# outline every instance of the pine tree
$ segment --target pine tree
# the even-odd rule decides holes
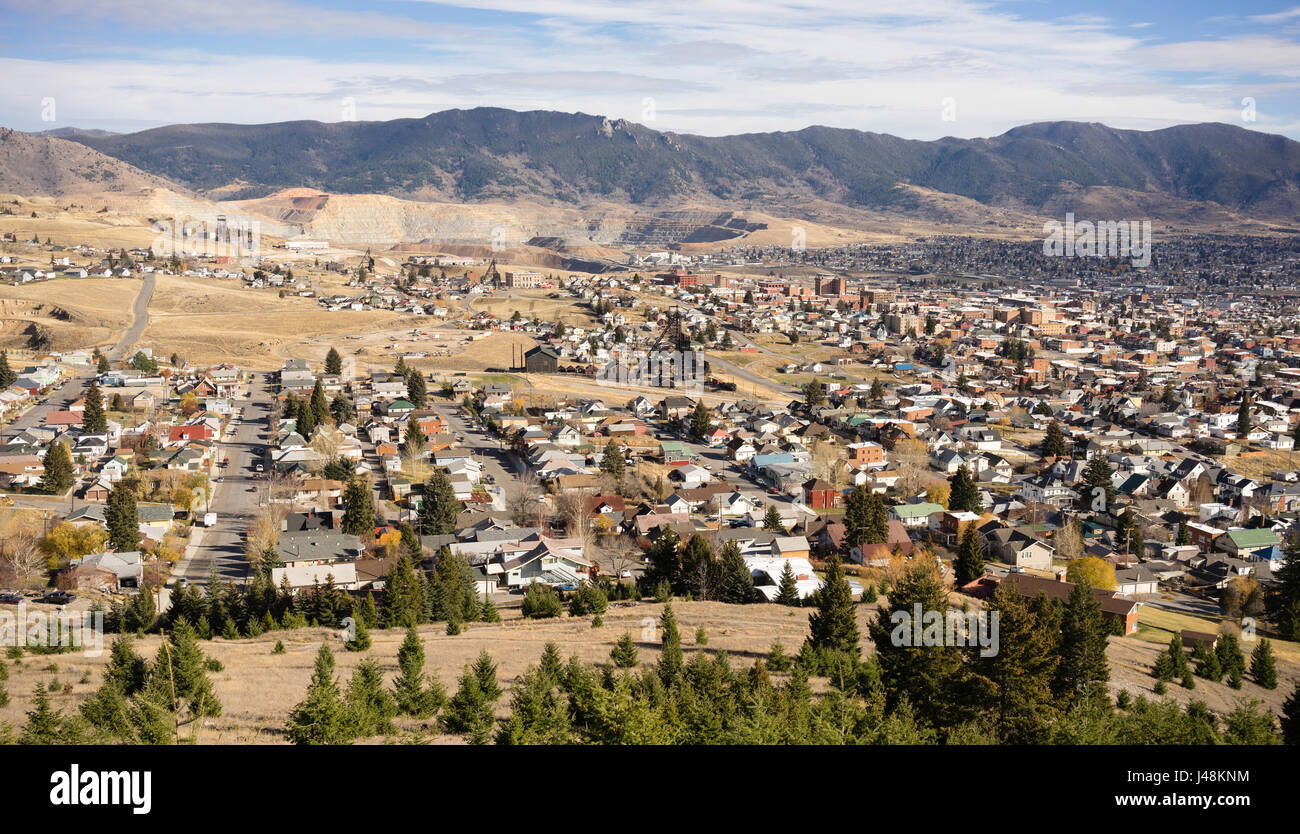
[[[720,580],[716,595],[719,601],[734,604],[744,604],[756,601],[757,592],[754,585],[752,573],[744,560],[737,542],[733,539],[728,541],[723,547],[720,560]]]
[[[844,545],[847,550],[860,546],[868,541],[868,529],[870,524],[869,497],[868,491],[863,486],[858,486],[849,493],[845,500],[844,527],[845,525]]]
[[[883,544],[887,542],[889,537],[889,528],[888,511],[881,495],[873,492],[867,496],[866,505],[866,521],[864,542],[870,544]]]
[[[564,608],[554,589],[542,582],[533,582],[527,587],[521,606],[521,613],[527,618],[538,619],[560,617]]]
[[[887,707],[892,710],[902,703],[910,703],[920,721],[932,726],[953,726],[960,722],[963,698],[958,696],[963,659],[959,648],[944,645],[911,647],[911,618],[915,616],[915,606],[919,604],[922,612],[947,612],[948,604],[945,586],[933,563],[914,559],[906,565],[898,581],[889,585],[887,606],[880,607],[875,618],[869,622],[869,633],[875,645]],[[909,625],[897,625],[896,615]]]
[[[33,708],[26,713],[27,720],[19,740],[21,745],[40,745],[45,746],[63,743],[64,737],[64,722],[62,712],[52,708],[45,683],[38,683],[34,691]]]
[[[964,512],[979,513],[983,510],[978,488],[970,474],[968,469],[963,463],[957,470],[951,480],[949,504],[949,510],[953,512]]]
[[[648,588],[660,581],[665,581],[671,586],[679,585],[682,565],[678,536],[671,527],[665,527],[661,533],[655,540],[646,555],[649,563],[645,578]]]
[[[421,535],[444,535],[454,532],[457,518],[462,510],[462,503],[456,498],[454,488],[443,469],[435,469],[425,486],[417,522]]]
[[[1167,650],[1158,657],[1154,671],[1158,680],[1165,682],[1182,679],[1190,669],[1180,634],[1175,634],[1168,645]]]
[[[359,536],[365,542],[374,536],[375,522],[374,504],[369,483],[362,476],[356,476],[347,485],[344,495],[345,509],[341,525],[342,533]]]
[[[702,399],[697,402],[691,418],[690,425],[691,436],[697,440],[702,439],[708,432],[710,428],[710,414]]]
[[[144,739],[152,743],[179,743],[181,727],[195,724],[202,718],[220,716],[222,708],[207,674],[207,659],[199,646],[197,633],[185,619],[176,620],[170,634],[161,644],[149,669],[148,678],[138,700],[145,718]]]
[[[107,419],[105,414],[101,392],[97,384],[93,382],[89,385],[84,398],[85,402],[83,416],[83,430],[89,434],[103,434],[107,432]]]
[[[1300,538],[1290,536],[1284,548],[1285,560],[1280,568],[1274,572],[1274,584],[1265,597],[1267,614],[1283,638],[1290,640],[1300,640]]]
[[[144,584],[131,599],[123,611],[122,626],[124,632],[148,631],[153,625],[157,615],[153,592],[148,584]]]
[[[14,384],[17,380],[17,373],[11,369],[7,355],[7,351],[0,351],[0,390],[6,389]]]
[[[1212,651],[1207,651],[1203,644],[1198,644],[1193,651],[1193,658],[1196,662],[1196,674],[1207,680],[1214,682],[1220,682],[1223,676],[1223,671],[1219,663],[1217,654]]]
[[[355,415],[355,411],[350,400],[344,394],[339,394],[334,397],[330,404],[330,414],[336,424],[340,424],[351,421]]]
[[[327,375],[340,376],[342,373],[342,357],[332,345],[328,351],[325,358],[325,372]]]
[[[1280,718],[1281,729],[1284,743],[1290,745],[1300,745],[1300,682],[1298,682],[1290,695],[1284,702]]]
[[[327,645],[323,643],[317,655],[311,680],[305,698],[293,708],[285,728],[285,734],[291,743],[303,745],[334,745],[351,743],[355,729],[351,712],[343,700],[338,683],[334,676],[335,661]]]
[[[429,676],[424,672],[425,656],[423,644],[414,628],[409,628],[398,652],[399,675],[394,681],[394,699],[399,713],[427,719],[441,708],[447,697],[438,679]]]
[[[427,403],[427,385],[423,376],[418,370],[412,369],[406,377],[407,387],[407,399],[417,408],[424,408]]]
[[[459,552],[454,553],[448,548],[443,548],[436,561],[431,592],[432,602],[431,619],[458,623],[477,621],[479,617],[479,605],[476,582],[467,558]]]
[[[638,662],[638,652],[634,641],[628,633],[624,633],[611,650],[610,656],[616,667],[621,668],[631,668],[636,666]]]
[[[1237,420],[1237,433],[1243,438],[1249,434],[1251,425],[1251,417],[1249,396],[1243,393],[1241,402],[1239,406]]]
[[[1047,429],[1042,443],[1041,452],[1042,457],[1064,457],[1067,453],[1067,445],[1064,433],[1058,421],[1052,420]]]
[[[615,482],[618,489],[622,489],[625,473],[625,467],[623,454],[618,444],[614,439],[610,438],[605,447],[599,471],[609,475]]]
[[[852,592],[838,556],[831,555],[823,585],[817,594],[818,610],[809,616],[810,634],[807,644],[815,649],[850,653],[856,658],[859,653],[858,641],[860,636],[852,600]]]
[[[295,431],[306,440],[310,441],[316,429],[318,422],[308,403],[304,402],[298,405],[295,417]]]
[[[402,450],[404,456],[415,458],[421,457],[426,449],[426,440],[419,423],[413,413],[408,420],[403,441]]]
[[[1275,660],[1270,641],[1266,639],[1261,639],[1252,654],[1250,674],[1257,684],[1266,689],[1272,690],[1277,688],[1278,682]]]
[[[974,523],[967,523],[961,535],[957,555],[953,563],[955,583],[959,588],[984,576],[985,568],[982,544],[980,540],[979,531]]]
[[[1060,645],[1060,661],[1051,688],[1054,695],[1061,699],[1067,707],[1079,701],[1110,679],[1106,653],[1108,630],[1100,604],[1087,581],[1079,581],[1074,584],[1063,611]]]
[[[325,394],[321,380],[317,378],[308,404],[315,426],[323,425],[329,418],[329,401]],[[303,435],[305,439],[308,435]]]
[[[479,685],[479,690],[485,699],[491,702],[499,700],[503,693],[498,684],[496,676],[497,666],[486,650],[481,650],[472,668]]]
[[[1084,489],[1080,491],[1080,508],[1086,510],[1104,511],[1114,504],[1115,490],[1112,480],[1112,468],[1104,455],[1099,453],[1089,459],[1084,471],[1083,479]],[[1104,499],[1104,505],[1098,505],[1098,499]]]
[[[397,706],[391,695],[384,687],[383,671],[373,658],[366,658],[354,669],[343,699],[353,726],[353,734],[360,736],[385,735],[394,732],[393,718],[397,715]]]
[[[358,617],[353,619],[353,624],[354,632],[350,639],[346,640],[344,644],[347,651],[359,652],[368,650],[371,646],[372,642],[369,630],[363,618]]]
[[[105,507],[105,520],[109,535],[109,542],[116,552],[129,552],[137,550],[140,538],[139,521],[135,495],[129,486],[124,481],[119,481],[113,486]]]
[[[780,534],[784,534],[785,530],[780,513],[775,504],[769,504],[764,516],[763,525],[764,530]]]
[[[424,589],[417,577],[410,558],[404,553],[399,553],[385,580],[383,619],[386,628],[402,627],[410,628],[425,621],[425,598]]]
[[[802,602],[797,585],[797,581],[792,569],[790,562],[786,559],[778,584],[778,592],[774,601],[779,604],[789,606],[800,606]]]
[[[656,667],[656,672],[665,686],[671,686],[680,676],[684,667],[680,633],[671,604],[666,604],[660,619],[660,627],[662,632],[660,657]]]
[[[113,642],[110,655],[110,660],[104,671],[104,679],[117,685],[124,695],[131,696],[142,690],[147,679],[148,663],[135,651],[132,638],[120,634]]]
[[[1231,679],[1235,677],[1238,681],[1245,674],[1245,660],[1235,635],[1229,632],[1220,634],[1215,650],[1223,673]]]
[[[51,443],[43,462],[44,470],[41,481],[42,487],[50,494],[61,495],[67,492],[72,486],[75,479],[72,460],[67,446],[62,440]]]
[[[479,680],[471,667],[466,666],[459,680],[457,691],[447,704],[447,708],[440,721],[444,731],[467,736],[471,744],[486,744],[489,740],[494,722],[493,705],[481,688]]]
[[[562,692],[556,691],[556,680],[538,668],[530,668],[512,691],[510,716],[502,725],[496,737],[497,744],[513,744],[556,745],[569,743],[572,737],[572,727],[567,700]]]
[[[977,654],[973,662],[975,675],[968,689],[977,693],[983,692],[995,735],[1000,742],[1020,744],[1041,742],[1056,712],[1050,693],[1050,684],[1057,670],[1059,633],[1052,603],[1035,604],[1008,587],[999,586],[990,601],[990,608],[998,612],[999,648],[997,654]]]

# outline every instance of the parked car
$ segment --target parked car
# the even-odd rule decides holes
[[[76,596],[70,592],[62,591],[52,591],[42,596],[39,600],[39,602],[56,605],[65,605],[74,600]]]
[[[7,592],[0,595],[0,604],[19,604],[23,599],[22,594]]]

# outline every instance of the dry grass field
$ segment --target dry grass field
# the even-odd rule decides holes
[[[397,630],[372,632],[372,647],[368,653],[345,652],[338,634],[324,629],[302,629],[236,641],[217,639],[201,644],[207,654],[223,663],[223,672],[210,673],[223,706],[222,716],[207,721],[199,732],[199,743],[283,744],[281,729],[289,712],[306,691],[317,649],[324,640],[334,649],[338,675],[344,682],[364,656],[376,658],[390,684],[397,673],[396,653],[405,634]],[[506,693],[498,703],[498,716],[507,715],[511,686],[528,667],[536,663],[548,641],[555,641],[564,657],[575,655],[587,663],[607,663],[612,646],[626,632],[637,642],[641,665],[654,664],[659,651],[654,627],[664,607],[654,602],[611,603],[598,629],[586,617],[533,621],[520,618],[517,609],[504,609],[502,624],[469,624],[459,636],[447,636],[441,623],[419,628],[426,649],[426,671],[436,675],[451,695],[462,670],[485,649],[498,665],[498,679]],[[807,635],[808,610],[769,605],[733,606],[718,603],[677,601],[673,603],[687,657],[696,652],[726,652],[735,668],[750,665],[779,641],[793,655]],[[36,683],[55,679],[68,690],[53,697],[55,707],[69,713],[98,687],[108,655],[106,646],[104,655],[93,659],[79,654],[32,656],[8,662],[10,703],[0,710],[0,720],[20,729]],[[1300,677],[1295,655],[1279,652],[1279,688],[1270,692],[1247,680],[1241,691],[1199,679],[1195,691],[1170,684],[1167,695],[1182,703],[1202,699],[1215,711],[1231,711],[1241,700],[1258,699],[1276,711]],[[1111,691],[1154,697],[1150,669],[1162,645],[1129,636],[1110,639]],[[404,739],[458,744],[460,740],[436,735],[430,722],[401,718],[398,724]],[[878,604],[855,606],[865,655],[873,650],[865,630]],[[149,658],[155,653],[160,637],[151,636],[137,641],[137,650]],[[696,630],[704,627],[708,645],[695,645]],[[272,652],[277,639],[285,644],[285,654]]]
[[[503,294],[480,296],[469,301],[469,306],[474,313],[489,313],[508,320],[516,311],[525,319],[537,318],[544,321],[561,321],[567,326],[590,327],[596,320],[587,306],[566,294],[559,298],[548,298],[556,290],[528,290],[524,291],[511,291],[510,295]],[[500,267],[502,272],[508,271]]]
[[[1293,452],[1278,450],[1253,450],[1248,453],[1230,457],[1221,457],[1223,464],[1239,474],[1254,478],[1267,478],[1273,471],[1294,471],[1300,462]]]
[[[405,634],[399,630],[372,631],[372,648],[367,654],[346,652],[337,633],[322,629],[302,629],[236,641],[216,639],[202,644],[206,653],[222,662],[225,671],[210,674],[224,709],[221,716],[206,722],[199,735],[200,743],[282,743],[280,728],[309,683],[315,655],[323,640],[335,651],[338,676],[345,680],[365,655],[377,659],[390,683],[397,673],[396,653]],[[519,618],[518,609],[505,609],[502,624],[469,624],[459,636],[447,636],[441,624],[420,627],[426,651],[426,671],[434,673],[452,694],[461,670],[486,649],[498,664],[498,678],[507,693],[498,704],[499,715],[507,715],[510,686],[529,667],[537,662],[547,641],[555,641],[565,658],[575,654],[586,663],[608,662],[610,650],[625,631],[637,639],[641,664],[653,663],[658,653],[657,636],[652,643],[642,639],[643,629],[656,623],[664,607],[652,602],[611,604],[604,617],[604,627],[594,629],[587,618],[532,621]],[[797,651],[807,633],[807,610],[762,605],[744,606],[678,601],[674,605],[687,658],[695,651],[728,652],[734,666],[749,665],[779,640],[791,654]],[[69,713],[99,686],[109,649],[107,638],[104,655],[94,659],[78,654],[27,656],[18,664],[8,660],[10,704],[0,709],[0,720],[20,729],[36,683],[56,679],[72,691],[55,695],[53,705]],[[137,651],[151,659],[161,638],[152,635],[137,641]],[[419,732],[424,721],[399,720],[399,727],[409,735]],[[697,628],[705,627],[709,644],[701,650],[693,645]],[[286,654],[272,653],[277,639],[284,642]],[[858,607],[864,631],[867,607]]]
[[[358,332],[372,334],[401,325],[406,329],[402,315],[381,311],[345,312],[332,313],[321,308],[314,299],[287,296],[280,299],[276,293],[245,290],[233,281],[160,275],[150,307],[150,320],[140,344],[154,348],[155,353],[165,356],[175,352],[194,365],[228,361],[251,367],[264,368],[279,367],[286,358],[323,358],[330,345]]]
[[[0,285],[0,345],[9,348],[24,348],[28,343],[27,329],[33,325],[49,335],[51,349],[62,350],[112,345],[131,322],[131,306],[140,288],[140,282],[132,279],[81,279],[61,278],[18,286]]]
[[[0,204],[12,210],[14,214],[0,214],[0,233],[13,232],[19,241],[30,241],[35,235],[42,241],[48,239],[65,246],[74,246],[83,243],[103,248],[128,247],[148,247],[157,236],[149,223],[140,217],[100,211],[110,201],[89,197],[73,197],[55,201],[43,198],[23,198],[10,194],[0,194]]]

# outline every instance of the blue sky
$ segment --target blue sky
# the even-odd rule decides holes
[[[656,129],[716,135],[801,128],[816,123],[920,138],[988,136],[1033,121],[1071,119],[1145,130],[1189,122],[1220,121],[1300,139],[1300,2],[1092,2],[917,0],[901,3],[847,3],[842,0],[480,0],[299,3],[294,0],[125,0],[107,4],[70,0],[0,0],[0,124],[27,131],[66,126],[132,131],[169,123],[374,120],[421,116],[437,110],[481,106],[578,111],[637,121]]]

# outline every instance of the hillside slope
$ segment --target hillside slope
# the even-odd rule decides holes
[[[69,138],[137,167],[223,199],[258,198],[286,188],[307,187],[335,193],[373,193],[425,200],[476,201],[526,199],[573,205],[604,201],[659,207],[685,201],[744,206],[761,202],[787,204],[818,200],[848,206],[910,211],[920,208],[915,193],[902,184],[965,197],[983,204],[1037,212],[1080,189],[1111,189],[1159,197],[1175,201],[1212,202],[1247,216],[1285,218],[1300,214],[1300,142],[1224,124],[1183,125],[1155,131],[1120,130],[1097,124],[1058,122],[1026,125],[989,139],[909,140],[883,134],[815,126],[800,131],[707,137],[658,132],[630,122],[582,114],[478,108],[383,122],[174,125],[122,136],[69,132]]]

